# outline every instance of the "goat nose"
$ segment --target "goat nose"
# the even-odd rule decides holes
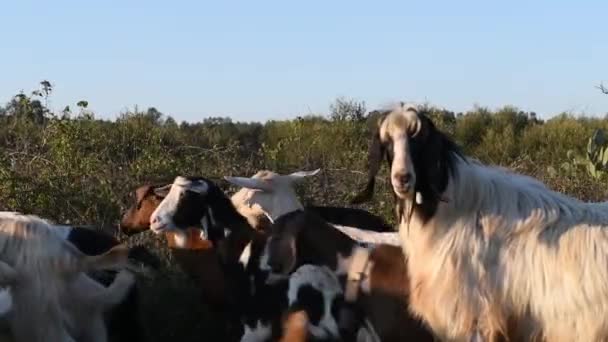
[[[154,224],[158,223],[160,219],[159,218],[158,216],[153,216],[155,217],[152,217],[151,223]]]
[[[401,174],[398,175],[397,178],[401,185],[408,185],[412,177],[412,174],[408,172],[407,173]]]

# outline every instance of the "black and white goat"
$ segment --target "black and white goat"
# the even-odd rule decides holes
[[[264,261],[260,258],[266,245],[266,237],[264,233],[254,230],[243,216],[239,214],[228,197],[210,180],[200,177],[184,177],[178,176],[173,183],[168,191],[159,195],[164,197],[150,218],[150,227],[153,232],[158,233],[169,231],[179,232],[192,226],[207,226],[208,230],[228,230],[229,234],[217,244],[225,264],[225,272],[236,302],[234,306],[238,311],[236,313],[243,323],[243,340],[276,340],[281,336],[282,317],[289,307],[289,293],[299,293],[298,289],[305,285],[300,281],[290,283],[288,277],[268,280],[268,271],[263,265]],[[340,336],[335,336],[336,330],[329,318],[320,318],[314,321],[309,330],[311,337],[318,339],[339,340]],[[320,293],[315,287],[326,282],[322,279],[313,278],[306,281],[311,285],[306,288],[326,299],[328,294]],[[343,305],[338,301],[324,301],[323,317],[329,312],[345,311],[346,307],[334,308],[330,305]],[[292,299],[301,307],[308,308],[306,289],[302,295],[292,295]],[[307,312],[310,317],[319,317],[318,311]],[[335,290],[329,296],[336,296]]]

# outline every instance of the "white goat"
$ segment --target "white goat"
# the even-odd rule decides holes
[[[480,335],[489,341],[501,336],[511,340],[530,340],[538,338],[550,341],[603,341],[608,339],[608,203],[585,203],[550,190],[537,180],[496,167],[486,166],[463,155],[452,141],[435,127],[429,118],[414,107],[402,105],[380,120],[370,152],[370,169],[377,170],[384,153],[388,152],[391,169],[391,183],[402,208],[400,234],[410,273],[412,290],[411,308],[427,322],[437,336],[444,340],[465,341]]]
[[[133,276],[123,272],[119,273],[114,283],[107,289],[85,276],[82,272],[100,269],[115,269],[127,266],[128,250],[125,246],[120,245],[99,256],[86,256],[59,234],[52,224],[40,218],[13,212],[1,212],[0,217],[0,258],[4,261],[0,268],[0,281],[9,286],[10,292],[6,289],[2,294],[8,312],[6,316],[15,341],[73,341],[77,338],[81,341],[105,341],[105,330],[103,319],[95,307],[121,299],[133,283]]]

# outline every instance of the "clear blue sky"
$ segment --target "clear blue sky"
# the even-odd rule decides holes
[[[326,111],[335,97],[346,96],[365,101],[371,107],[401,100],[430,103],[457,111],[469,110],[475,104],[494,108],[508,104],[535,111],[545,118],[565,110],[594,115],[608,113],[608,97],[593,87],[603,80],[608,84],[608,0],[558,1],[354,1],[125,1],[37,1],[3,1],[0,12],[0,103],[4,103],[19,90],[33,90],[42,79],[48,79],[56,86],[51,105],[58,110],[85,98],[99,117],[110,118],[126,108],[137,104],[142,108],[153,106],[179,120],[197,121],[208,116],[229,116],[236,120],[255,121]]]

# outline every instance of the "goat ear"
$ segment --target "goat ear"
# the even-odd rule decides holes
[[[225,176],[224,179],[230,183],[237,186],[250,189],[263,190],[261,191],[272,192],[272,186],[268,182],[261,179],[252,178],[244,177],[235,177]]]
[[[369,201],[373,197],[375,182],[375,178],[380,168],[385,152],[385,148],[380,140],[380,126],[387,115],[382,115],[377,121],[377,125],[373,128],[372,139],[368,152],[368,180],[365,189],[355,196],[350,202],[352,204],[357,204]]]
[[[292,173],[286,176],[287,177],[292,181],[298,181],[303,179],[307,177],[313,176],[317,174],[322,170],[319,168],[311,171],[300,171]]]
[[[167,196],[172,186],[172,184],[168,184],[166,185],[154,188],[153,191],[156,196],[163,198]]]

